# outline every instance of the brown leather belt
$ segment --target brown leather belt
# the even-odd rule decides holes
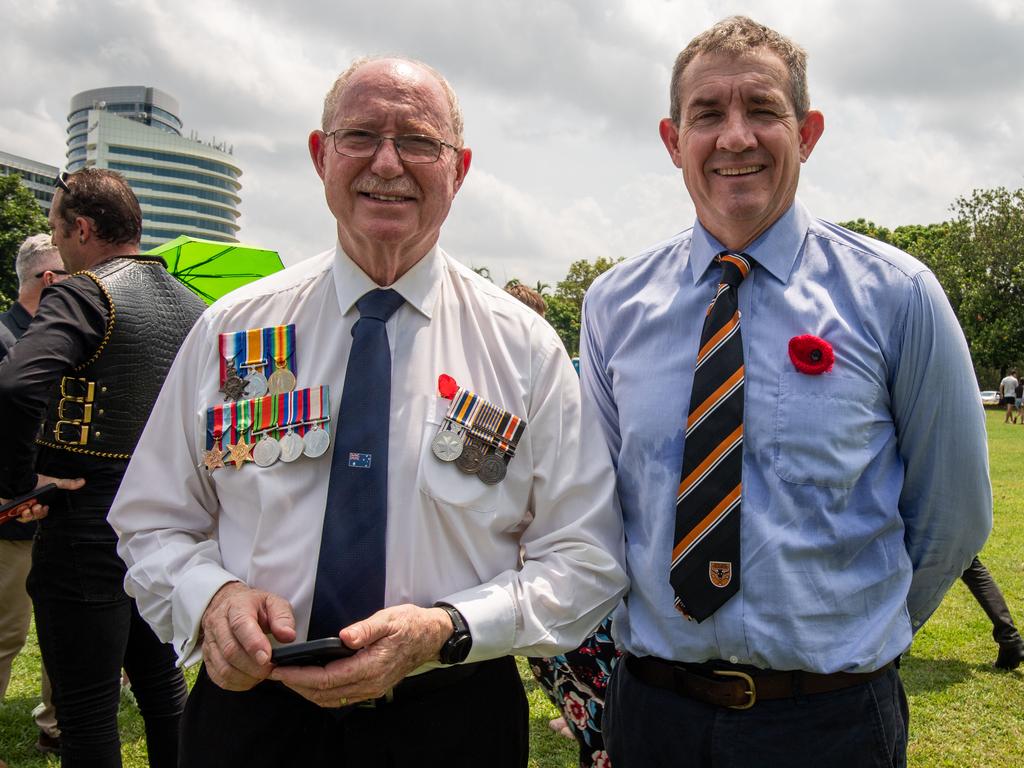
[[[744,665],[732,665],[722,662],[695,664],[668,661],[655,657],[640,657],[628,655],[625,662],[630,672],[643,682],[708,704],[735,709],[749,709],[758,701],[782,699],[823,693],[842,689],[865,683],[882,675],[892,666],[891,662],[879,669],[868,673],[852,673],[842,672],[823,674],[801,671],[762,670]]]

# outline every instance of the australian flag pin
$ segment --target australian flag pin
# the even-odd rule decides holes
[[[348,467],[353,468],[367,469],[371,468],[372,458],[372,454],[366,453],[350,452],[348,456]]]

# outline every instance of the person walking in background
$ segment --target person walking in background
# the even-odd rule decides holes
[[[988,570],[982,563],[977,556],[960,577],[993,624],[992,636],[999,648],[994,664],[996,668],[1009,670],[1016,669],[1024,660],[1024,641],[1015,625],[1009,608],[1001,591]]]
[[[1005,377],[1000,382],[999,388],[1001,400],[1001,405],[1005,405],[1006,409],[1004,423],[1017,423],[1017,418],[1015,413],[1016,397],[1017,389],[1020,383],[1017,378],[1017,371],[1015,368]]]
[[[32,540],[36,529],[36,523],[20,524],[10,522],[0,526],[0,701],[4,698],[8,685],[13,661],[24,645],[31,622],[32,605],[25,586],[31,563]],[[39,306],[40,297],[44,289],[66,278],[67,274],[59,253],[52,243],[49,235],[39,234],[28,237],[20,247],[14,264],[19,284],[18,297],[11,307],[0,316],[0,361],[5,358],[9,349],[26,331]],[[41,752],[50,753],[59,751],[59,732],[52,702],[52,690],[46,668],[41,666],[41,704],[34,709],[33,715],[39,731],[35,747]]]
[[[125,566],[116,552],[116,537],[106,518],[139,436],[182,339],[204,309],[204,303],[168,273],[162,260],[138,255],[142,226],[140,205],[124,177],[110,170],[88,168],[59,177],[49,216],[53,242],[71,276],[45,291],[31,325],[0,366],[0,408],[7,432],[0,444],[0,466],[5,467],[0,496],[13,497],[54,481],[59,488],[28,514],[41,519],[34,543],[28,589],[34,603],[39,644],[51,681],[61,736],[62,768],[117,768],[122,765],[117,721],[122,665],[127,672],[145,725],[149,762],[155,768],[176,767],[179,721],[188,690],[171,648],[156,637],[124,590]]]
[[[581,329],[581,379],[584,407],[598,411],[616,472],[625,528],[630,591],[614,615],[615,637],[626,654],[614,671],[605,704],[604,737],[614,768],[829,766],[835,768],[906,765],[908,706],[897,666],[901,654],[984,543],[991,528],[992,499],[984,418],[967,343],[935,274],[907,253],[814,217],[796,197],[800,171],[824,132],[824,116],[809,105],[805,51],[777,32],[746,17],[731,17],[700,34],[677,56],[670,85],[670,116],[660,121],[661,138],[695,205],[694,227],[611,268],[595,280],[584,299]]]
[[[1024,377],[1019,377],[1015,391],[1016,409],[1016,420],[1022,425],[1024,425]]]

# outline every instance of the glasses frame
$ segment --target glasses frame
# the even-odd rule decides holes
[[[385,136],[369,130],[353,128],[339,128],[330,132],[326,132],[324,136],[330,136],[336,153],[343,156],[358,159],[366,159],[374,157],[385,140],[393,142],[396,153],[403,162],[418,165],[423,165],[436,163],[440,159],[442,148],[447,147],[456,152],[460,151],[458,147],[437,137],[420,134],[403,134],[395,136]],[[371,153],[364,155],[350,155],[339,148],[337,141],[337,134],[350,131],[356,131],[363,134],[376,137],[377,142]],[[401,140],[425,139],[438,143],[438,153],[432,160],[411,160],[403,156],[400,144]]]
[[[34,279],[40,279],[48,272],[49,272],[55,275],[61,275],[66,276],[70,274],[69,272],[64,270],[58,269],[49,269],[40,272],[34,275]]]

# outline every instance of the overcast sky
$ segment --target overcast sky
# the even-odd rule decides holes
[[[765,0],[729,3],[712,0],[327,0],[318,2],[254,0],[0,0],[0,149],[63,167],[69,98],[80,90],[117,85],[146,85],[162,89],[178,99],[186,131],[230,142],[242,171],[241,241],[275,249],[290,263],[333,246],[336,232],[306,150],[307,134],[318,125],[324,94],[337,74],[358,55],[398,53],[422,59],[445,73],[461,98],[474,163],[441,235],[445,249],[469,265],[489,267],[497,281],[557,282],[574,259],[628,256],[693,224],[693,206],[658,136],[658,121],[668,113],[668,81],[674,56],[693,36],[724,16],[743,12],[793,38],[808,50],[811,105],[825,113],[826,131],[802,173],[799,195],[817,217],[835,220],[865,217],[885,226],[942,221],[956,198],[978,187],[1024,185],[1024,2],[1017,0]]]

